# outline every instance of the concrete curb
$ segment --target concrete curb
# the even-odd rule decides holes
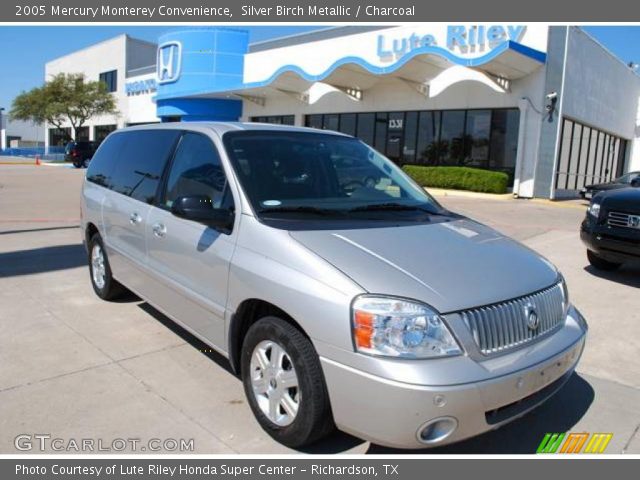
[[[0,165],[17,165],[30,166],[34,166],[36,165],[35,161],[31,162],[25,162],[27,161],[22,162],[18,161],[0,161]]]
[[[534,198],[535,199],[527,199],[534,203],[556,207],[563,208],[570,208],[575,209],[586,210],[588,206],[588,202],[585,204],[576,203],[576,200],[554,200]]]
[[[504,201],[509,200],[521,200],[544,205],[561,208],[566,208],[584,210],[587,208],[587,204],[577,203],[581,200],[553,200],[536,198],[514,197],[512,193],[500,194],[496,194],[484,193],[460,190],[455,190],[432,188],[425,187],[426,191],[436,197],[457,197]]]
[[[445,196],[461,197],[482,199],[505,200],[511,200],[514,198],[512,193],[500,194],[484,193],[469,191],[461,190],[457,190],[434,188],[425,187],[426,191],[434,196],[440,196],[447,197]]]

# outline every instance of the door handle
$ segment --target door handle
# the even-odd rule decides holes
[[[153,234],[157,237],[161,238],[165,236],[166,232],[167,231],[165,226],[161,223],[157,223],[152,226],[152,228]]]
[[[131,213],[129,218],[132,225],[138,224],[142,221],[142,217],[136,212],[132,212],[134,213]]]

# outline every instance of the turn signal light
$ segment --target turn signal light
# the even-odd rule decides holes
[[[371,348],[371,340],[374,332],[373,325],[373,319],[374,315],[370,313],[361,311],[355,311],[354,320],[354,336],[357,347],[364,348]]]

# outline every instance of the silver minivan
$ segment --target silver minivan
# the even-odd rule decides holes
[[[528,248],[475,221],[447,210],[387,159],[358,139],[337,133],[302,128],[246,123],[166,123],[121,129],[109,135],[97,151],[87,171],[82,194],[82,234],[87,247],[92,285],[99,298],[111,300],[128,288],[227,358],[233,370],[241,377],[248,402],[260,425],[277,441],[298,448],[328,435],[334,428],[391,448],[417,448],[451,443],[494,429],[528,412],[557,392],[572,374],[583,350],[588,325],[570,301],[563,277],[551,263]]]

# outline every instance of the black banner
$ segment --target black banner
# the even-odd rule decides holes
[[[316,0],[309,2],[297,0],[249,0],[245,1],[221,0],[210,1],[196,0],[166,0],[159,2],[148,0],[129,1],[125,0],[55,0],[51,2],[17,0],[0,4],[0,22],[130,22],[134,23],[153,22],[226,23],[253,22],[326,23],[342,22],[353,23],[389,22],[508,21],[530,22],[535,21],[578,23],[587,22],[631,22],[640,20],[640,10],[635,2],[623,0],[609,0],[605,5],[595,1],[567,2],[540,0],[533,2],[516,2],[504,0],[464,1],[445,2],[406,0]]]
[[[472,478],[517,478],[521,480],[535,480],[555,478],[606,478],[613,474],[617,478],[634,478],[637,474],[638,460],[591,459],[556,461],[547,458],[511,459],[498,462],[480,459],[443,458],[431,459],[405,457],[365,459],[320,458],[294,459],[175,459],[167,460],[158,458],[144,459],[57,459],[50,457],[37,460],[27,459],[23,460],[5,459],[0,460],[0,477],[4,480],[32,479],[105,480],[120,478],[182,480],[283,479],[308,480],[350,478],[357,477],[369,479],[415,480],[429,478],[455,479]]]

